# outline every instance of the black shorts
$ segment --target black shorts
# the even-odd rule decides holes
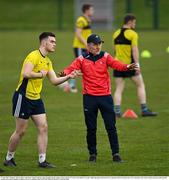
[[[135,70],[129,71],[119,71],[115,70],[113,71],[113,75],[114,77],[125,78],[129,78],[135,76],[136,76],[136,71]]]
[[[77,57],[85,53],[87,50],[83,48],[74,48],[74,53],[75,57]]]
[[[12,102],[13,104],[13,116],[19,118],[26,119],[30,119],[28,118],[32,115],[44,114],[45,112],[45,108],[42,100],[40,99],[36,100],[32,100],[27,98],[23,95],[20,93],[16,91],[13,96]]]

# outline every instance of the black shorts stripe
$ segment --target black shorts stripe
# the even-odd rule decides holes
[[[21,107],[22,101],[22,95],[20,94],[18,94],[18,97],[15,109],[14,116],[15,117],[19,117]]]

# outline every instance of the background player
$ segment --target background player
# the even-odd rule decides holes
[[[138,40],[138,36],[136,32],[134,31],[136,24],[136,17],[133,15],[126,15],[124,19],[124,24],[122,28],[117,30],[113,35],[114,48],[115,52],[115,57],[120,61],[124,63],[129,64],[135,62],[135,63],[139,63],[139,59]],[[142,116],[156,116],[157,114],[156,112],[152,112],[147,106],[146,101],[146,96],[145,87],[142,75],[140,71],[132,70],[134,71],[121,72],[115,69],[113,74],[115,78],[116,88],[114,95],[115,108],[115,112],[117,117],[121,117],[121,108],[122,94],[124,89],[125,83],[125,78],[131,78],[131,80],[135,83],[137,90],[138,97],[141,107],[141,112]]]
[[[79,16],[76,21],[75,32],[75,34],[73,44],[73,48],[75,56],[76,57],[80,56],[81,55],[86,52],[87,44],[87,39],[89,35],[91,35],[92,32],[91,27],[92,19],[91,19],[94,13],[94,9],[92,5],[90,4],[84,4],[82,7],[82,9],[83,15]],[[69,82],[69,84],[65,82],[64,85],[64,90],[67,91],[67,87],[70,91],[71,92],[76,93],[78,90],[76,86],[76,81],[75,79],[71,79]]]

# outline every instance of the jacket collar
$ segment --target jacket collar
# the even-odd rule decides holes
[[[83,54],[83,57],[86,59],[90,60],[94,62],[102,58],[103,57],[105,52],[103,51],[102,50],[99,54],[94,56],[92,53],[88,52]]]

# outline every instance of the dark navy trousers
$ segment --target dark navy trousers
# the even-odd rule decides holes
[[[97,124],[97,120],[98,110],[100,110],[102,117],[104,121],[105,126],[108,136],[110,144],[111,149],[112,151],[112,155],[116,153],[119,153],[119,148],[118,137],[115,124],[116,124],[116,120],[114,110],[114,105],[113,100],[111,95],[101,96],[94,96],[85,94],[84,96],[83,94],[83,105],[84,111],[85,121],[87,128],[87,138],[86,136],[88,148],[90,156],[92,154],[96,154],[97,156],[97,149],[96,147],[97,143],[96,136]]]

